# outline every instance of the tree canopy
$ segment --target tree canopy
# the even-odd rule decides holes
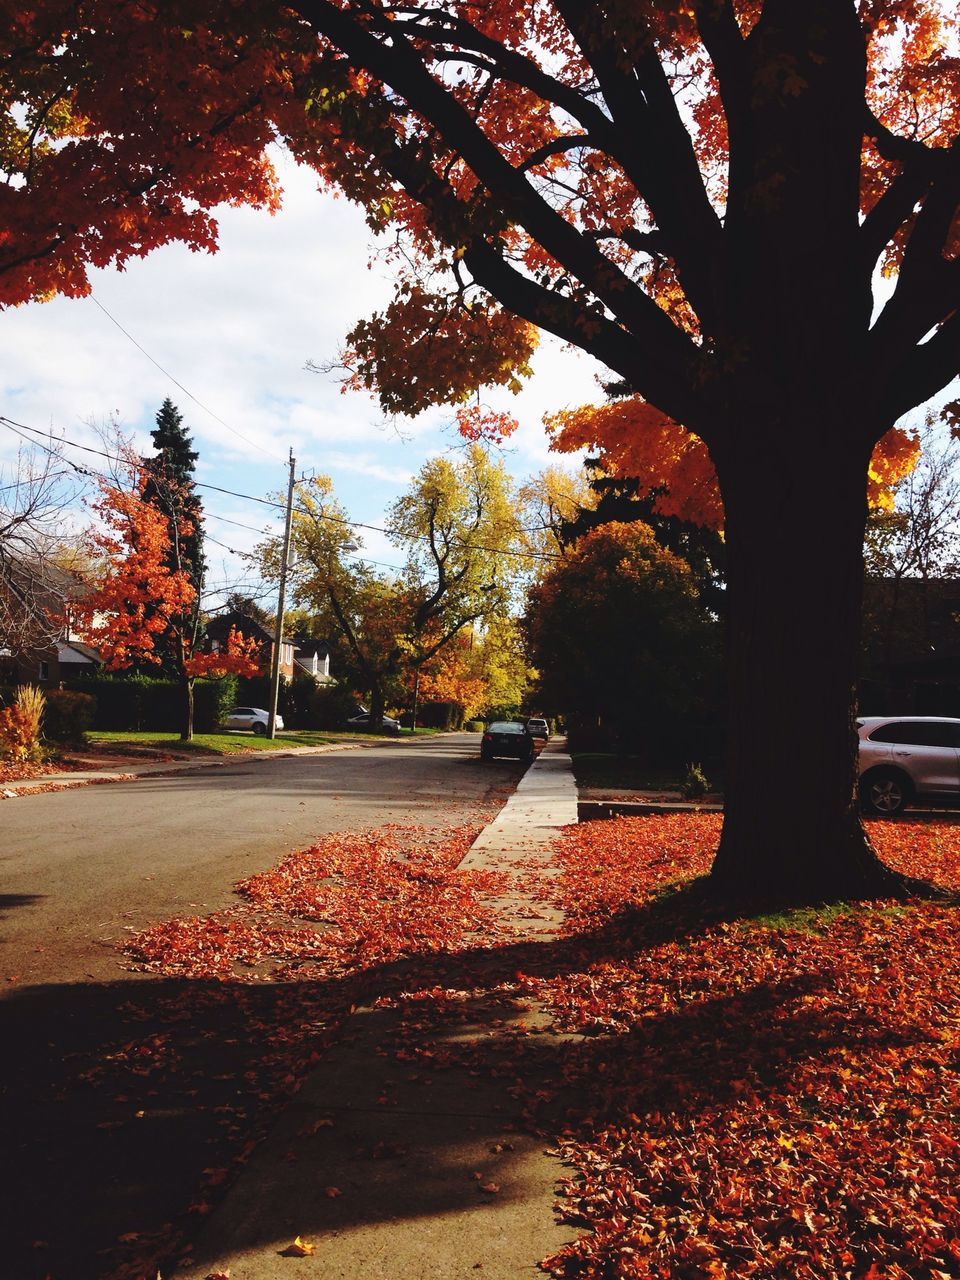
[[[610,524],[586,533],[571,552],[531,588],[525,620],[532,662],[539,672],[538,692],[544,710],[565,716],[572,734],[589,743],[604,743],[678,768],[691,751],[702,749],[696,735],[717,687],[719,627],[699,598],[689,566],[680,557],[662,547],[648,524]]]

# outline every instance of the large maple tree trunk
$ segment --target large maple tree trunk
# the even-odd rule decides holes
[[[723,832],[711,879],[720,891],[774,900],[817,901],[893,891],[896,880],[878,860],[864,832],[858,806],[855,719],[862,584],[862,546],[866,506],[867,444],[840,450],[829,432],[819,433],[826,451],[818,474],[794,465],[774,445],[780,431],[739,443],[733,465],[718,464],[725,505],[728,554],[728,761]]]

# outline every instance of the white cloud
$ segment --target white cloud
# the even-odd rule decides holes
[[[129,264],[126,270],[93,272],[93,299],[63,300],[0,312],[0,414],[99,448],[95,425],[115,417],[146,453],[156,411],[167,395],[179,406],[199,452],[198,479],[254,497],[285,491],[287,450],[294,449],[298,470],[328,473],[351,517],[380,526],[386,509],[430,454],[456,446],[452,408],[433,409],[412,421],[386,422],[369,395],[342,393],[337,377],[308,371],[306,360],[333,361],[350,327],[390,298],[387,270],[378,260],[369,269],[370,239],[360,212],[344,200],[317,193],[314,177],[283,156],[277,158],[286,192],[283,211],[274,218],[245,208],[221,211],[221,252],[198,255],[176,245]],[[518,481],[551,459],[541,421],[545,412],[599,398],[594,363],[546,335],[534,361],[535,374],[517,397],[498,390],[485,399],[519,418],[521,425],[504,455]],[[258,527],[270,518],[268,509],[203,489],[206,509]],[[248,550],[257,536],[211,519],[211,537],[239,550]],[[364,555],[393,564],[402,559],[380,534],[366,532]],[[247,572],[236,558],[217,548],[219,569]],[[0,430],[0,458],[16,453],[16,438]],[[77,461],[98,466],[103,460],[73,452]]]

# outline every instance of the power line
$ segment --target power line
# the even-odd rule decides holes
[[[455,539],[454,544],[465,549],[482,551],[528,560],[562,561],[566,558],[556,553],[515,550]],[[194,486],[268,507],[277,510],[285,510],[285,504],[277,501],[240,492],[194,479]],[[387,535],[389,531],[383,527],[364,522],[322,513],[317,513],[301,508],[301,514],[309,514],[315,519],[355,529],[361,529]],[[125,460],[89,446],[83,445],[61,436],[56,438],[60,443],[106,459],[117,465]],[[26,431],[38,436],[49,436],[49,432],[27,426],[0,414],[0,423],[19,434]],[[81,474],[104,479],[100,473],[87,470],[65,458],[65,462]],[[37,440],[32,442],[52,455],[60,457],[56,450]],[[413,541],[428,542],[429,538],[425,535],[414,535]]]
[[[91,295],[92,301],[101,311],[120,331],[148,360],[205,412],[234,435],[267,456],[279,460],[278,456],[272,453],[233,427],[205,405],[154,358],[142,345],[103,305],[96,297]]]

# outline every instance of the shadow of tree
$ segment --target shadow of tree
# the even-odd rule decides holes
[[[411,957],[330,982],[312,979],[266,984],[149,979],[14,990],[0,1006],[2,1130],[13,1184],[3,1200],[6,1273],[14,1280],[96,1280],[124,1256],[150,1246],[165,1258],[176,1255],[175,1242],[190,1234],[333,1043],[349,1010],[378,1001],[397,1004],[388,1056],[402,1046],[415,1061],[417,1044],[429,1038],[431,1074],[450,1068],[493,1079],[502,1096],[490,1132],[508,1122],[542,1128],[590,1123],[628,1113],[669,1108],[691,1114],[728,1103],[747,1076],[754,1091],[782,1088],[798,1057],[826,1056],[851,1039],[889,1043],[897,1036],[857,1008],[817,1007],[804,1000],[832,983],[830,969],[787,976],[664,1012],[616,1036],[613,1055],[607,1037],[555,1036],[515,1025],[524,1015],[525,996],[516,990],[517,975],[551,979],[696,936],[729,914],[681,894],[623,914],[593,932]],[[443,1211],[476,1193],[449,1180],[442,1187],[406,1188],[400,1201],[412,1215]],[[448,1132],[440,1125],[427,1134],[438,1169],[449,1163]],[[467,993],[437,1012],[412,995],[437,989]],[[336,1202],[341,1220],[384,1211]]]

